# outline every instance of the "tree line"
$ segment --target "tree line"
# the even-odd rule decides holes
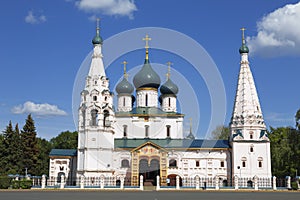
[[[270,142],[271,157],[272,175],[278,177],[283,178],[286,176],[292,176],[290,177],[300,176],[300,109],[296,112],[295,119],[295,127],[285,126],[287,127],[278,127],[276,128],[272,127],[267,131]],[[212,133],[212,139],[222,139],[227,140],[230,135],[230,130],[228,126],[218,126]]]
[[[52,148],[60,149],[77,149],[77,131],[73,132],[67,131],[61,133],[56,137],[53,138],[49,141],[45,139],[37,137],[36,127],[35,126],[34,121],[31,115],[29,114],[21,131],[17,123],[14,127],[11,121],[9,123],[6,127],[2,134],[0,134],[0,176],[3,175],[13,174],[26,175],[26,173],[32,175],[36,175],[48,174],[49,170],[49,154]]]

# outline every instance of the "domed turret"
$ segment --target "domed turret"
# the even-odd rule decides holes
[[[131,94],[134,90],[134,88],[132,84],[124,77],[122,81],[118,83],[117,87],[116,85],[116,90],[118,94]]]
[[[177,84],[176,86],[170,78],[168,78],[168,79],[160,88],[161,95],[162,94],[172,94],[176,95],[177,94],[179,90],[177,86]]]

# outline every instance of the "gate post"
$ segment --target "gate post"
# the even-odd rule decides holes
[[[42,175],[42,181],[41,188],[44,189],[46,185],[46,175],[44,175],[46,174]]]
[[[120,189],[124,189],[124,180],[125,180],[124,176],[121,176],[120,179]]]
[[[215,189],[218,190],[219,190],[219,176],[216,176],[215,179]]]
[[[257,190],[258,190],[258,178],[255,174],[254,179],[254,189]]]
[[[140,190],[143,190],[144,189],[143,184],[143,175],[141,175],[140,178]]]
[[[104,189],[104,176],[103,174],[100,178],[100,188],[103,189]]]
[[[65,176],[63,175],[61,175],[60,180],[61,178],[60,189],[63,189],[65,185]]]
[[[276,176],[273,176],[273,190],[277,190],[276,181]]]
[[[239,188],[239,179],[237,175],[235,177],[234,175],[234,179],[235,189],[238,190]]]
[[[160,189],[160,176],[155,177],[157,178],[157,180],[156,183],[157,181],[156,190],[158,190]]]
[[[198,190],[200,186],[199,176],[198,175],[194,178],[196,178],[196,190]]]
[[[291,177],[289,176],[286,177],[287,181],[287,189],[291,189]]]
[[[84,187],[84,176],[82,174],[80,177],[80,188],[83,189]]]
[[[176,189],[179,190],[180,188],[179,180],[179,176],[176,176]]]

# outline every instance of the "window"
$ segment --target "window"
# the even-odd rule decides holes
[[[169,162],[169,167],[177,167],[177,161],[175,159],[171,159]]]
[[[260,157],[258,159],[258,167],[261,168],[262,168],[263,163],[263,159],[264,158]]]
[[[220,163],[220,167],[224,167],[225,165],[224,166],[224,161],[221,161]]]
[[[126,101],[125,97],[123,97],[123,98],[123,105],[125,108],[126,103],[125,105]]]
[[[253,139],[253,134],[250,134],[250,139]]]
[[[250,152],[254,152],[254,146],[252,144],[250,147]]]
[[[172,126],[168,125],[166,127],[166,131],[167,137],[170,137],[170,127]]]
[[[60,166],[59,168],[61,172],[62,171],[64,170],[64,166]]]
[[[104,101],[107,101],[107,96],[105,96]]]
[[[123,137],[127,137],[127,125],[123,125]]]
[[[103,125],[105,127],[109,127],[110,125],[110,123],[108,119],[109,115],[109,111],[105,110],[104,111],[103,116],[104,114]]]
[[[200,162],[198,161],[196,161],[196,167],[200,167]]]
[[[97,101],[97,96],[93,96],[93,101]]]
[[[148,94],[146,94],[145,97],[145,105],[147,108],[148,104]]]
[[[242,167],[244,167],[245,169],[246,165],[246,161],[242,161]]]
[[[170,108],[171,104],[171,98],[168,98],[168,105]]]
[[[123,159],[121,162],[121,167],[124,168],[129,168],[129,161],[127,159]]]
[[[91,119],[92,117],[91,121],[91,125],[93,126],[97,126],[97,122],[98,112],[96,109],[93,109],[91,112]]]
[[[148,138],[149,136],[149,126],[147,125],[145,125],[145,138]]]

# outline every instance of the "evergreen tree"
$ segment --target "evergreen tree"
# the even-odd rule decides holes
[[[5,160],[4,160],[5,158],[4,153],[5,149],[4,144],[4,138],[3,134],[0,134],[0,159],[1,157],[0,162],[0,176],[5,174],[4,168],[5,166]]]
[[[38,167],[38,160],[39,152],[36,134],[36,129],[34,124],[34,120],[32,119],[31,114],[29,114],[26,120],[26,122],[21,132],[22,152],[22,170],[28,169],[27,173],[33,175],[39,175],[37,165]]]
[[[44,174],[48,175],[49,171],[49,154],[52,148],[51,143],[45,139],[37,138],[39,151],[38,162],[37,169],[37,173],[38,175],[42,175]]]
[[[50,141],[51,143],[53,148],[58,149],[77,149],[78,141],[78,132],[76,131],[72,132],[68,131],[63,131],[65,132],[61,132],[57,137],[51,139]]]

